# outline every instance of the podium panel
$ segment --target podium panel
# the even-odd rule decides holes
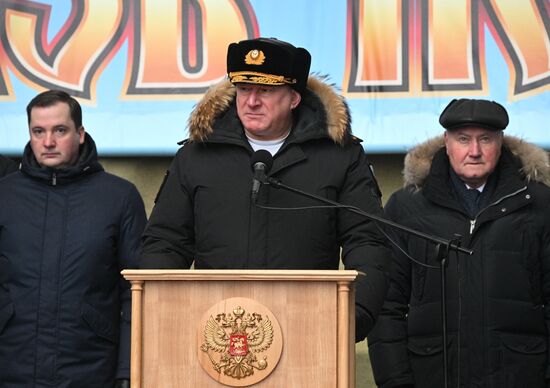
[[[163,388],[251,386],[266,388],[295,387],[308,388],[355,388],[354,296],[353,281],[358,274],[354,271],[231,270],[124,270],[122,275],[132,283],[132,339],[131,380],[132,388]]]

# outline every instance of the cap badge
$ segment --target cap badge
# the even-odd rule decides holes
[[[249,65],[261,65],[264,63],[265,59],[265,55],[264,55],[263,51],[256,49],[249,51],[245,57],[245,63]]]

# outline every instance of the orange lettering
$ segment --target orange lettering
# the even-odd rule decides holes
[[[75,96],[94,100],[95,84],[100,73],[120,46],[125,26],[129,16],[129,0],[114,2],[110,0],[95,0],[84,2],[74,1],[70,16],[51,42],[46,42],[50,6],[29,2],[6,1],[0,10],[0,15],[5,27],[2,44],[5,55],[2,59],[2,69],[7,63],[22,81],[33,87],[62,89]]]
[[[509,83],[509,96],[516,96],[525,97],[541,93],[550,89],[550,37],[547,29],[550,24],[550,9],[547,2],[537,0],[533,1],[520,2],[511,0],[490,0],[491,8],[487,10],[492,32],[505,58],[511,75]]]
[[[349,97],[407,96],[454,93],[488,94],[487,70],[485,66],[485,25],[489,28],[509,67],[510,79],[510,99],[524,98],[530,95],[542,93],[550,88],[550,44],[546,26],[550,25],[549,11],[542,1],[493,0],[488,2],[481,2],[469,0],[425,0],[403,1],[348,0],[348,29],[346,66],[343,87]]]
[[[194,97],[205,92],[211,84],[220,80],[225,76],[226,50],[229,43],[240,40],[254,37],[258,35],[257,23],[250,6],[245,1],[193,0],[182,1],[174,0],[164,0],[161,7],[157,0],[141,0],[135,14],[133,40],[130,44],[131,50],[129,57],[129,78],[126,83],[125,98],[133,98],[144,96],[150,99],[150,95],[165,96],[184,95],[188,97]]]

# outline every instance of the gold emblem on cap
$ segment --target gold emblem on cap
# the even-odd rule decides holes
[[[265,60],[265,56],[263,52],[263,51],[257,49],[253,49],[246,54],[245,59],[245,63],[251,65],[261,65],[263,64]]]

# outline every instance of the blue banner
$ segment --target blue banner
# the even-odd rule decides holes
[[[508,133],[550,149],[550,125],[547,117],[550,105],[550,2],[546,0],[501,1],[497,0],[350,0],[346,1],[266,0],[58,0],[52,1],[0,0],[0,153],[19,156],[28,140],[26,103],[40,91],[53,88],[65,90],[79,99],[83,107],[85,128],[96,140],[100,155],[173,155],[178,148],[177,142],[187,137],[187,120],[190,112],[207,88],[225,77],[226,48],[230,42],[261,36],[279,38],[309,50],[312,55],[311,73],[328,77],[347,99],[352,116],[354,134],[363,139],[366,150],[373,153],[404,152],[412,146],[442,132],[438,122],[439,114],[451,99],[463,97],[492,99],[503,104],[511,115]]]

